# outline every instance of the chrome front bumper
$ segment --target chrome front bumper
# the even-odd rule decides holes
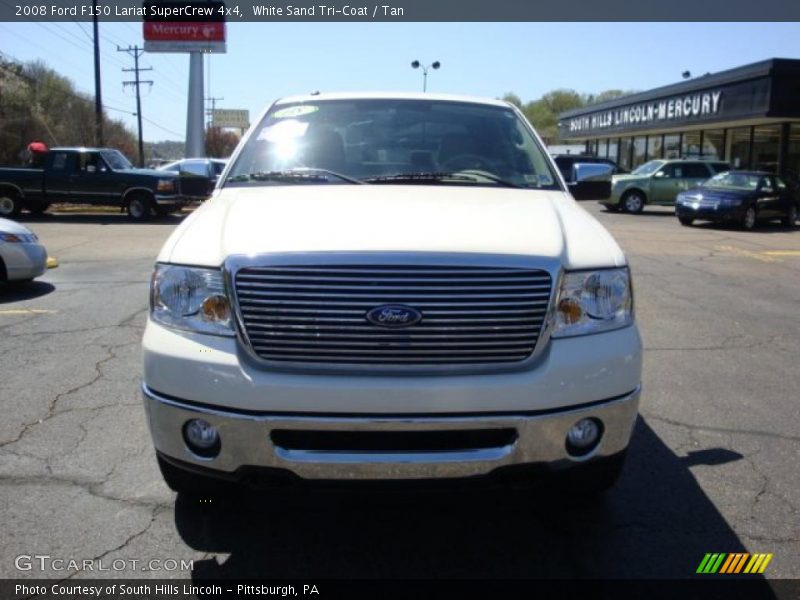
[[[639,387],[627,395],[581,407],[526,415],[430,416],[396,417],[374,416],[306,416],[247,414],[192,405],[156,393],[143,384],[142,389],[150,428],[156,450],[172,459],[230,474],[242,467],[265,467],[285,470],[305,479],[346,480],[376,480],[457,478],[487,475],[497,468],[529,464],[545,464],[553,468],[562,468],[591,459],[617,454],[627,447],[637,414],[640,394]],[[359,452],[307,450],[281,447],[272,442],[272,431],[403,432],[515,429],[516,438],[505,446],[426,452]],[[182,436],[183,425],[190,418],[202,418],[218,428],[221,440],[221,451],[213,460],[197,456],[187,448]],[[588,455],[577,458],[566,452],[565,440],[567,431],[578,419],[592,416],[603,423],[603,436],[598,446]]]

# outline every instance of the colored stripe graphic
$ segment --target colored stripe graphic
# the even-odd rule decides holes
[[[762,554],[754,554],[744,571],[744,573],[750,573],[754,574],[759,573],[763,573],[772,557],[772,554],[760,553]]]
[[[739,560],[735,566],[731,571],[733,573],[739,573],[742,569],[746,561],[750,555],[747,553],[742,553]]]
[[[773,556],[772,552],[771,553],[766,554],[764,559],[759,568],[758,573],[764,573],[765,570],[768,564],[771,560]]]
[[[727,555],[726,553],[707,553],[697,569],[696,573],[713,574],[717,572],[720,566]]]
[[[758,553],[754,554],[744,553],[706,553],[701,562],[697,568],[696,573],[701,574],[737,574],[741,573],[746,574],[759,574],[764,573],[767,566],[773,557],[773,553]]]

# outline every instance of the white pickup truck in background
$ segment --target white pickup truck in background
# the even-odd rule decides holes
[[[150,317],[144,336],[144,399],[159,464],[167,484],[177,492],[206,493],[224,480],[259,484],[277,481],[435,479],[515,476],[532,477],[541,470],[568,470],[580,490],[597,491],[611,486],[620,472],[637,413],[642,371],[641,341],[634,318],[630,275],[625,257],[609,233],[577,204],[529,123],[515,107],[501,101],[429,94],[321,94],[281,99],[272,105],[239,145],[211,198],[178,227],[160,252],[152,280]],[[575,198],[591,186],[609,193],[607,182],[576,182]]]

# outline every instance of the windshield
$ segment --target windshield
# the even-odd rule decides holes
[[[119,150],[103,150],[101,153],[103,157],[113,170],[124,170],[133,168],[132,164],[128,160]]]
[[[510,108],[472,103],[422,100],[370,99],[351,99],[274,105],[246,143],[227,177],[228,185],[269,185],[293,183],[322,183],[351,184],[360,182],[406,184],[483,185],[551,189],[559,188],[544,152],[523,122]]]
[[[751,191],[755,191],[758,187],[763,177],[759,175],[731,172],[727,172],[716,175],[704,183],[704,187],[724,188]]]
[[[656,161],[647,162],[638,167],[631,172],[632,175],[643,176],[649,175],[653,173],[661,167],[665,163],[662,161]]]

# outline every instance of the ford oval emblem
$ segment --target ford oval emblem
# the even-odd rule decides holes
[[[408,327],[420,322],[422,318],[422,314],[417,310],[408,306],[400,305],[382,305],[369,310],[366,314],[366,319],[371,323],[378,326],[390,328],[397,328]]]

